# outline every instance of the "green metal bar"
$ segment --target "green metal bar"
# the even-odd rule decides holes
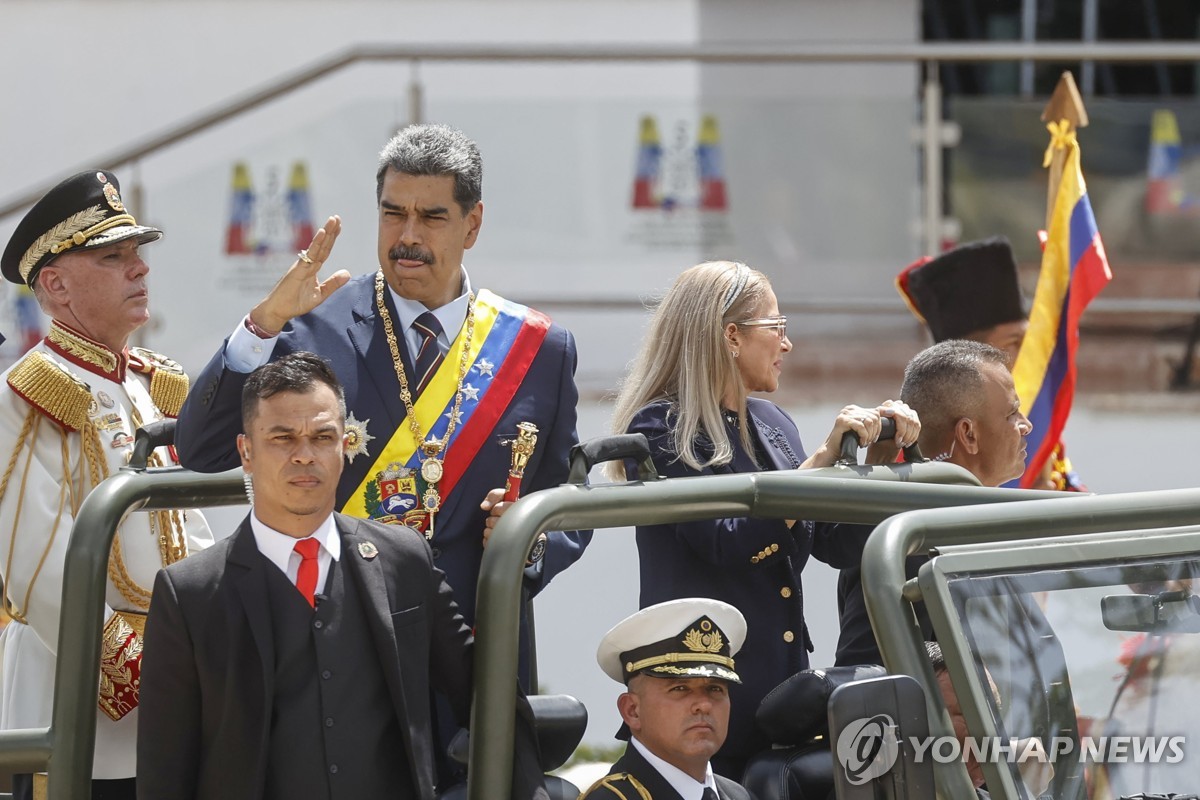
[[[17,729],[0,731],[0,768],[9,773],[23,773],[43,771],[50,757],[53,743],[49,727],[35,729]]]
[[[152,510],[243,503],[245,499],[240,469],[216,475],[202,475],[181,470],[123,471],[101,483],[84,499],[72,530],[63,575],[63,595],[55,674],[55,687],[52,724],[46,735],[51,748],[47,755],[49,800],[84,800],[91,796],[90,782],[94,751],[102,625],[109,551],[118,525],[131,510]]]
[[[741,516],[827,520],[837,522],[875,524],[900,511],[937,506],[1016,501],[1030,496],[1059,497],[1057,493],[924,484],[911,481],[940,480],[947,482],[971,480],[965,471],[951,465],[928,463],[893,469],[843,468],[682,478],[655,482],[589,486],[568,485],[531,494],[516,502],[497,524],[482,558],[476,605],[475,683],[472,707],[468,800],[493,800],[506,796],[510,787],[517,678],[520,582],[525,556],[537,535],[543,531],[604,528]]]
[[[917,599],[923,598],[942,647],[953,684],[960,697],[967,697],[970,701],[960,704],[969,731],[980,736],[994,737],[999,735],[995,719],[988,713],[990,689],[984,689],[976,671],[965,666],[973,663],[967,641],[961,634],[962,625],[953,615],[954,602],[944,578],[948,573],[962,573],[964,559],[973,571],[1021,572],[1053,565],[1055,569],[1069,569],[1071,564],[1090,565],[1102,562],[1194,556],[1200,549],[1200,531],[1196,527],[1147,530],[1139,525],[1133,529],[1094,533],[1081,538],[1071,536],[1040,539],[1036,548],[1014,546],[1008,541],[939,546],[939,557],[921,567]],[[1010,771],[997,764],[983,763],[982,767],[992,798],[1017,798],[1017,784]]]
[[[906,557],[939,546],[994,541],[1004,541],[1200,523],[1200,490],[1190,489],[1094,496],[1037,492],[1046,499],[1028,499],[1032,493],[1001,489],[1018,497],[1020,501],[988,509],[939,508],[911,511],[884,521],[867,540],[862,561],[862,580],[868,613],[888,671],[915,676],[925,686],[931,736],[953,735],[911,607],[902,601],[906,579],[904,564]],[[961,765],[934,763],[939,797],[952,798],[974,796],[966,771]],[[986,700],[975,681],[967,681],[968,701],[962,705],[983,708]],[[943,642],[943,647],[965,647],[965,643]]]

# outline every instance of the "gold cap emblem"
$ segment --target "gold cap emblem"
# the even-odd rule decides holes
[[[114,210],[120,212],[125,212],[126,208],[123,204],[118,190],[110,183],[105,183],[103,190],[104,195],[109,206]]]

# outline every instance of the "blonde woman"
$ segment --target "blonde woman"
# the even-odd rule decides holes
[[[837,457],[842,436],[852,430],[865,445],[877,441],[883,416],[896,422],[896,445],[915,443],[921,424],[905,404],[889,401],[874,409],[850,405],[840,411],[828,436],[811,456],[806,456],[794,421],[777,405],[749,394],[776,390],[784,357],[792,348],[774,291],[764,274],[737,262],[705,262],[682,273],[656,310],[645,342],[617,399],[613,431],[646,434],[658,473],[672,477],[830,466]],[[732,686],[729,737],[712,763],[717,772],[737,781],[749,756],[768,745],[754,727],[754,713],[765,694],[786,677],[806,667],[812,647],[804,621],[801,572],[810,555],[839,568],[858,565],[865,533],[833,530],[832,525],[802,521],[732,518],[637,528],[642,607],[682,597],[710,597],[735,605],[748,620],[748,637],[737,662],[742,684]],[[624,480],[624,465],[613,464],[612,475]]]

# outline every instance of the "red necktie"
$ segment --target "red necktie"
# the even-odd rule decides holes
[[[311,606],[315,607],[315,594],[318,577],[318,564],[317,557],[320,546],[319,542],[313,538],[306,538],[296,542],[294,549],[302,558],[297,574],[296,583],[297,588]]]

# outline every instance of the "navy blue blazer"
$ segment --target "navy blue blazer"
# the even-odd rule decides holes
[[[473,625],[485,514],[478,506],[489,490],[504,486],[511,463],[511,451],[500,440],[513,438],[521,421],[533,422],[539,429],[537,448],[528,463],[523,482],[524,494],[564,483],[568,475],[568,451],[577,442],[576,409],[578,394],[573,378],[577,359],[573,336],[555,323],[549,330],[522,383],[486,441],[438,512],[432,544],[436,565],[446,573],[462,615]],[[295,351],[313,351],[329,360],[343,385],[348,412],[361,422],[370,421],[368,451],[346,464],[338,489],[337,500],[339,509],[362,482],[383,447],[405,417],[399,384],[374,298],[374,273],[355,277],[314,310],[289,322],[276,344],[273,359]],[[199,376],[179,416],[175,442],[183,466],[201,472],[223,471],[240,465],[234,441],[241,430],[240,402],[246,375],[226,370],[223,345]],[[529,586],[534,593],[580,557],[591,536],[591,531],[550,532],[540,581]],[[397,337],[407,373],[414,374],[403,336]],[[388,292],[384,295],[393,319],[398,318]]]
[[[811,555],[839,569],[860,564],[863,536],[840,536],[839,525],[798,521],[790,530],[783,520],[740,517],[636,528],[640,563],[640,607],[683,597],[710,597],[738,607],[748,621],[746,644],[735,657],[736,669],[743,682],[731,687],[731,721],[727,741],[713,762],[714,769],[737,780],[747,757],[771,744],[755,728],[754,716],[761,699],[780,682],[809,665],[808,653],[813,649],[805,623],[802,569]],[[676,459],[670,437],[674,424],[672,406],[662,401],[639,410],[627,430],[646,434],[659,475],[670,477],[794,469],[806,459],[795,422],[780,408],[767,400],[748,398],[748,414],[752,435],[769,461],[758,466],[740,444],[735,422],[726,424],[735,449],[732,463],[696,471]],[[704,443],[700,443],[699,454],[706,455]]]

